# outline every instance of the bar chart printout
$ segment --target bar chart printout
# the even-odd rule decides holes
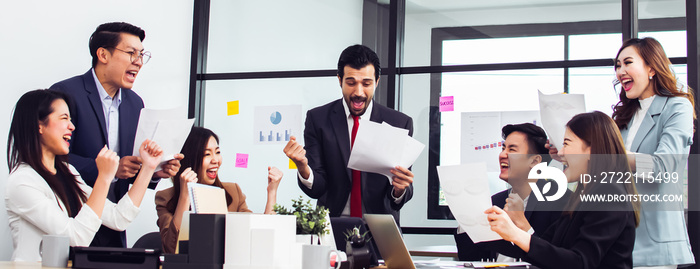
[[[487,166],[487,172],[499,172],[498,156],[501,152],[504,140],[501,132],[503,126],[510,124],[531,123],[541,126],[539,115],[539,111],[505,111],[501,112],[462,112],[461,137],[461,154],[460,163],[465,163],[486,162]]]
[[[460,149],[459,164],[486,162],[488,180],[492,194],[503,190],[507,187],[506,183],[499,179],[498,175],[500,166],[498,160],[500,154],[505,140],[502,136],[502,127],[508,124],[530,123],[541,126],[541,120],[539,115],[539,111],[499,111],[495,112],[461,112],[460,140],[458,147]],[[447,206],[447,202],[442,189],[439,191],[439,205]]]
[[[299,138],[303,135],[301,127],[301,105],[287,105],[285,106],[261,106],[255,107],[254,114],[254,144],[262,145],[265,144],[284,144],[288,142],[291,136],[295,136]]]

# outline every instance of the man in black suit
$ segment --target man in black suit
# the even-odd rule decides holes
[[[392,170],[393,176],[390,182],[384,175],[352,170],[347,167],[349,157],[357,126],[360,118],[379,123],[385,122],[395,127],[407,129],[412,136],[413,126],[412,120],[409,116],[371,101],[379,80],[380,68],[379,59],[374,51],[363,45],[354,45],[345,49],[340,55],[337,74],[342,91],[343,98],[308,111],[304,129],[305,149],[293,137],[284,148],[284,152],[298,167],[298,185],[307,195],[318,200],[318,204],[329,208],[331,217],[346,216],[361,217],[363,213],[392,214],[399,224],[399,211],[404,204],[412,198],[413,190],[413,173],[406,168],[398,166]]]
[[[141,168],[141,157],[131,156],[141,108],[145,107],[142,99],[131,89],[139,71],[150,57],[150,52],[145,51],[142,42],[145,37],[145,31],[138,27],[124,22],[113,22],[99,25],[90,37],[89,46],[93,67],[84,74],[67,79],[52,85],[50,89],[64,92],[71,97],[72,121],[75,126],[70,146],[69,161],[78,170],[83,180],[92,187],[98,174],[95,159],[100,150],[106,145],[120,156],[119,168],[108,193],[108,199],[116,203],[128,192],[129,186]],[[91,246],[126,247],[126,233],[112,230],[103,225],[93,239]],[[179,161],[184,157],[179,153],[175,158],[162,166],[162,170],[154,174],[150,188],[155,188],[160,178],[173,177],[181,167]]]
[[[528,174],[533,167],[541,162],[547,162],[551,159],[548,150],[544,147],[547,142],[546,134],[542,128],[530,123],[507,125],[502,128],[502,135],[505,140],[499,157],[500,171],[499,178],[510,184],[511,188],[492,195],[492,204],[504,209],[517,227],[532,234],[537,233],[542,233],[561,216],[561,212],[571,193],[568,189],[564,196],[556,201],[540,202],[535,197],[528,182]],[[496,259],[500,261],[509,261],[507,256],[491,251],[495,244],[511,244],[502,240],[474,244],[467,234],[458,229],[455,239],[457,245],[459,259],[467,261],[477,261],[489,259]],[[538,185],[546,182],[539,180]]]

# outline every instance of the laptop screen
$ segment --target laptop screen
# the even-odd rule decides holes
[[[413,262],[396,223],[392,215],[388,214],[363,214],[364,217],[368,225],[377,246],[388,268],[402,268],[415,269],[415,266]]]

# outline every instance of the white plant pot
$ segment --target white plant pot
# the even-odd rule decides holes
[[[307,245],[318,244],[318,235],[314,234],[297,234],[296,237],[296,242],[301,244],[303,245]]]

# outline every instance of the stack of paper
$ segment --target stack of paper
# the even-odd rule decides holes
[[[370,121],[364,120],[360,120],[360,122],[353,147],[349,158],[348,167],[356,170],[381,174],[387,176],[390,182],[393,175],[390,170],[395,168],[395,166],[401,166],[407,168],[413,165],[425,146],[421,143],[408,135],[408,130],[394,127],[386,123],[380,124]]]
[[[174,155],[180,153],[182,147],[191,129],[195,119],[187,119],[186,110],[182,108],[163,110],[157,110],[142,108],[134,141],[133,156],[140,156],[139,148],[143,142],[147,139],[154,141],[160,146],[163,151],[162,163],[155,169],[160,172],[162,164],[174,158]]]

